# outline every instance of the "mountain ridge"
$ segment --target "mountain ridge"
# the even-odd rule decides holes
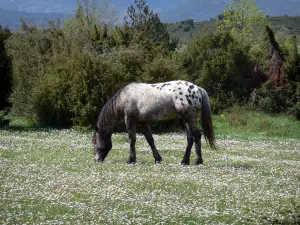
[[[27,21],[36,25],[41,25],[39,26],[47,25],[49,20],[56,20],[58,17],[62,21],[72,16],[71,14],[55,13],[56,12],[46,13],[36,13],[19,11],[11,10],[5,10],[0,8],[0,23],[4,28],[4,26],[8,26],[11,30],[15,31],[20,29],[21,23],[20,18],[22,18]]]
[[[76,1],[72,0],[61,1],[57,0],[44,0],[39,2],[32,0],[20,0],[16,1],[12,0],[2,0],[0,12],[0,24],[4,26],[8,23],[13,30],[17,30],[20,25],[19,18],[21,17],[26,20],[30,20],[37,24],[45,24],[49,20],[55,20],[58,16],[62,21],[66,18],[68,18],[74,13],[76,6]],[[181,21],[192,18],[195,21],[206,21],[212,18],[216,18],[218,14],[222,13],[225,5],[228,0],[180,0],[172,1],[172,3],[167,4],[162,0],[160,2],[152,0],[154,1],[148,2],[151,9],[158,13],[162,21],[166,23]],[[281,16],[285,15],[294,16],[300,16],[300,1],[290,0],[255,0],[256,3],[264,13],[270,16]],[[115,7],[119,8],[120,14],[120,18],[119,23],[121,23],[126,13],[126,5],[132,4],[134,0],[111,0],[111,2]]]

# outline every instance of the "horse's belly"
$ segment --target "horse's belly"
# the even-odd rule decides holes
[[[163,121],[173,119],[177,116],[177,113],[175,108],[173,104],[157,104],[153,103],[151,104],[145,105],[139,109],[139,120],[140,122],[155,121]]]

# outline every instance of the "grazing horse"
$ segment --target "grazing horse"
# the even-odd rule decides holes
[[[155,121],[163,121],[172,119],[179,117],[183,119],[186,125],[187,135],[187,145],[185,154],[181,163],[185,165],[189,165],[191,149],[195,142],[196,157],[195,165],[203,163],[201,152],[201,133],[197,126],[196,121],[197,114],[201,112],[202,127],[205,138],[209,143],[212,148],[215,148],[215,141],[212,123],[209,98],[205,90],[187,81],[178,80],[164,83],[146,84],[148,83],[131,83],[118,90],[116,94],[104,105],[99,115],[95,132],[93,138],[95,162],[103,162],[112,147],[111,137],[116,124],[119,120],[124,119],[128,131],[130,142],[130,155],[128,163],[136,163],[136,157],[135,145],[136,141],[136,124],[140,125],[143,133],[152,150],[155,161],[155,163],[159,163],[163,160],[156,148],[152,134],[148,123]]]

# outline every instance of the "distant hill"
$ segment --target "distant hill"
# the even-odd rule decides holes
[[[53,12],[60,13],[72,14],[77,5],[76,0],[41,0],[40,1],[34,0],[0,0],[0,6],[2,9],[16,11],[20,11],[36,13],[49,13]]]
[[[42,26],[47,24],[49,20],[55,20],[60,17],[61,21],[63,21],[68,18],[72,16],[73,15],[68,14],[56,13],[33,13],[21,11],[6,10],[0,9],[0,23],[3,27],[4,26],[8,25],[10,29],[14,31],[19,29],[21,24],[20,19],[21,17],[27,21],[29,21],[39,26]]]
[[[217,17],[217,15],[223,12],[225,4],[231,0],[174,0],[170,1],[164,0],[148,0],[147,3],[154,11],[158,13],[163,22],[174,22],[184,20],[191,18],[195,21],[206,21]],[[77,7],[76,0],[44,0],[40,1],[34,0],[0,0],[0,6],[2,9],[9,10],[29,12],[40,13],[50,13],[73,14]],[[300,0],[255,0],[255,2],[264,13],[270,16],[282,16],[286,15],[293,16],[300,16]],[[110,0],[112,6],[118,8],[120,13],[120,18],[122,19],[126,13],[127,7],[134,3],[134,0]],[[0,15],[1,20],[2,15]]]
[[[194,37],[199,35],[203,35],[209,33],[213,33],[216,31],[217,27],[215,20],[211,19],[210,21],[196,22],[194,23],[194,27],[189,30],[185,29],[184,23],[182,22],[171,23],[167,23],[167,28],[170,34],[171,38],[178,38],[182,44],[187,44]],[[272,27],[275,31],[277,35],[282,36],[290,36],[294,34],[298,35],[298,40],[300,40],[300,16],[293,17],[291,16],[280,16],[276,17],[269,17]]]
[[[215,18],[224,11],[224,7],[227,1],[229,0],[187,0],[185,2],[174,7],[166,10],[162,10],[159,14],[162,20],[166,22],[171,22],[189,19],[190,17],[196,21],[210,20],[211,18]],[[270,16],[282,16],[286,15],[295,16],[300,16],[300,0],[256,0],[255,2],[264,13]]]
[[[20,19],[21,17],[27,21],[31,21],[33,23],[37,25],[47,25],[49,20],[55,20],[59,17],[63,21],[68,18],[72,17],[72,14],[56,13],[55,12],[49,13],[36,13],[10,10],[6,10],[0,9],[0,24],[3,26],[9,25],[9,28],[14,31],[19,29],[21,24]],[[193,28],[188,31],[184,31],[184,26],[181,25],[181,22],[167,23],[167,27],[170,34],[172,38],[179,38],[181,43],[184,44],[188,43],[193,37],[207,33],[213,33],[216,31],[217,27],[213,18],[211,20],[199,22],[195,22]],[[275,17],[269,17],[273,27],[278,35],[284,36],[285,35],[297,34],[300,43],[300,16],[277,16]],[[191,0],[187,2],[194,2]],[[216,4],[218,1],[216,0]]]

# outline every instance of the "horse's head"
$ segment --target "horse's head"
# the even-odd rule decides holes
[[[96,129],[93,138],[92,142],[93,142],[94,149],[94,153],[95,161],[98,162],[103,162],[105,159],[108,153],[111,149],[112,148],[111,135],[105,130],[100,131],[97,127]]]

